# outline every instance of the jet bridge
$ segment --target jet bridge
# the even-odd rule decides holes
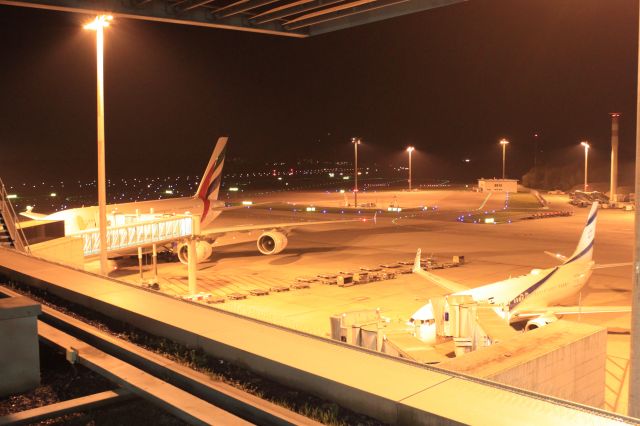
[[[124,252],[154,245],[161,245],[199,234],[199,216],[187,215],[173,215],[169,216],[159,215],[146,215],[142,216],[130,215],[123,216],[117,219],[124,219],[124,224],[108,227],[107,232],[107,253],[111,254]],[[85,257],[100,255],[100,242],[99,227],[75,233],[67,236],[82,238],[83,242],[83,253]]]
[[[157,246],[180,240],[188,239],[188,285],[190,294],[196,294],[197,288],[196,265],[197,261],[195,236],[199,235],[201,215],[186,215],[134,214],[130,215],[114,214],[107,217],[114,226],[107,226],[107,253],[112,256],[133,253],[137,250],[140,270],[140,276],[142,280],[142,247],[152,247],[154,275],[157,275]],[[100,254],[100,228],[94,228],[68,235],[69,237],[82,239],[84,257],[92,257]]]

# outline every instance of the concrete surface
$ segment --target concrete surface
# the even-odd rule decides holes
[[[40,384],[40,367],[39,348],[37,330],[37,317],[40,313],[40,304],[26,297],[0,299],[0,398],[13,394],[17,394],[34,389]]]

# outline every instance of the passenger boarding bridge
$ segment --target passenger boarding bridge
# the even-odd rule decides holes
[[[181,241],[188,241],[188,272],[189,292],[194,295],[197,291],[196,264],[196,242],[194,237],[200,233],[200,215],[170,215],[149,213],[151,214],[117,214],[107,215],[112,225],[107,227],[107,252],[110,257],[131,256],[137,253],[142,279],[142,248],[152,248],[152,255],[154,276],[157,276],[157,247]],[[46,251],[32,250],[25,234],[26,225],[20,222],[19,218],[12,205],[4,185],[0,179],[0,245],[15,249],[21,252],[47,257],[51,257]],[[99,255],[100,251],[100,231],[97,227],[66,235],[62,234],[52,240],[60,240],[58,251],[68,252],[69,259],[73,257],[77,246],[74,240],[82,240],[81,257],[87,260]],[[43,228],[57,221],[42,221]],[[30,245],[37,247],[36,241],[32,241]],[[31,224],[30,229],[36,228]]]

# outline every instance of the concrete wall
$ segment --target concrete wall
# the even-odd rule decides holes
[[[604,407],[606,348],[606,329],[592,325],[561,320],[520,335],[514,338],[440,364],[439,366],[448,370],[462,372],[520,388],[596,407]]]
[[[33,255],[57,262],[59,262],[80,268],[84,267],[83,241],[81,238],[73,237],[64,237],[36,244],[30,245],[30,249]]]
[[[40,305],[25,297],[17,297],[0,299],[0,398],[13,394],[23,393],[37,387],[40,383],[39,347],[37,329],[37,315],[41,313]]]

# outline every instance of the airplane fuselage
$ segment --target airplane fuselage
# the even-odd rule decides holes
[[[589,259],[580,259],[574,262],[547,269],[535,269],[529,274],[486,285],[472,289],[454,293],[454,295],[471,295],[475,302],[495,304],[497,313],[510,321],[518,320],[518,312],[534,309],[538,310],[555,305],[573,296],[577,295],[586,284],[591,275],[594,262]]]

